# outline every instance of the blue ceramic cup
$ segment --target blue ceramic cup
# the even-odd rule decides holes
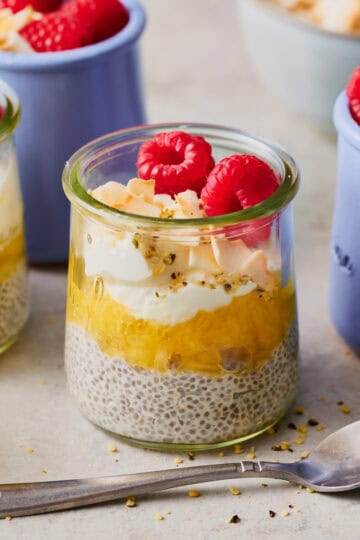
[[[337,100],[334,111],[334,120],[338,135],[338,174],[335,207],[333,222],[331,253],[330,288],[330,311],[332,319],[338,332],[355,351],[360,352],[360,128],[353,119],[350,112],[346,94],[342,93]]]
[[[31,54],[0,52],[0,77],[13,87],[19,96],[23,113],[16,135],[16,139],[25,209],[25,220],[29,261],[35,263],[50,263],[66,261],[68,253],[69,223],[69,205],[62,191],[61,177],[65,162],[74,152],[85,143],[106,133],[145,122],[144,106],[138,54],[138,42],[145,25],[145,14],[141,5],[135,0],[123,0],[129,11],[130,19],[126,27],[114,37],[100,43],[74,50],[55,53]]]

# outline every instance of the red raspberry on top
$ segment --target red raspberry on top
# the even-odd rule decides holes
[[[44,15],[40,20],[34,21],[25,26],[19,33],[32,47],[36,52],[52,52],[61,51],[78,48],[83,45],[82,29],[73,19],[66,16],[59,12],[55,12]]]
[[[111,37],[120,31],[129,22],[129,15],[127,10],[120,0],[71,0],[64,4],[61,10],[64,14],[76,20],[83,27],[84,37],[86,44],[92,44],[102,41]]]
[[[232,155],[221,160],[215,167],[210,174],[201,195],[207,215],[212,216],[222,215],[238,211],[255,205],[271,196],[279,187],[279,183],[274,171],[267,163],[255,156],[243,154],[245,155]]]
[[[36,11],[45,13],[53,11],[59,8],[63,0],[0,0],[0,9],[7,8],[11,9],[14,14],[28,6],[31,6]]]
[[[193,190],[199,195],[206,182],[206,178],[215,165],[211,152],[211,147],[202,136],[194,136],[182,131],[161,132],[152,139],[144,143],[139,150],[137,161],[138,176],[143,179],[155,179],[155,193],[166,193],[172,196],[188,189]]]
[[[353,73],[350,79],[346,89],[346,93],[349,100],[349,105],[351,113],[355,121],[360,125],[360,65]]]
[[[207,216],[215,216],[227,214],[251,207],[270,197],[279,188],[279,182],[274,171],[267,163],[255,156],[243,154],[245,155],[232,155],[221,160],[215,167],[210,174],[201,196]],[[240,227],[242,238],[250,247],[268,239],[270,232],[270,227],[267,220],[258,220],[247,223]]]

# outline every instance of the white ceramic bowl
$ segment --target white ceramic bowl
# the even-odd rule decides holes
[[[276,7],[266,0],[238,0],[241,16],[243,34],[253,63],[265,85],[293,109],[310,115],[330,127],[333,107],[337,96],[343,89],[353,69],[360,64],[360,37],[353,37],[324,30],[302,20],[295,15],[287,12],[284,8]]]

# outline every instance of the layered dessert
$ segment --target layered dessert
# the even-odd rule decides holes
[[[66,367],[69,386],[82,412],[93,422],[134,442],[151,446],[178,445],[208,447],[246,438],[267,429],[282,416],[295,396],[297,381],[297,342],[296,301],[292,271],[284,272],[284,257],[291,259],[291,253],[283,254],[279,240],[280,212],[222,226],[221,219],[226,215],[253,209],[276,193],[283,179],[263,160],[251,154],[228,155],[215,164],[211,146],[201,137],[178,131],[160,133],[140,146],[137,161],[137,176],[122,184],[113,179],[88,190],[88,199],[94,207],[109,211],[121,221],[121,226],[110,225],[73,208],[66,333]]]
[[[127,24],[129,20],[129,15],[127,10],[120,0],[71,0],[67,1],[57,0],[0,0],[0,50],[13,52],[32,53],[56,52],[74,49],[90,45],[106,40],[121,31]]]
[[[312,23],[322,28],[339,33],[360,35],[360,0],[269,0],[283,7],[291,13]]]
[[[23,216],[23,210],[20,190],[15,151],[10,140],[1,142],[0,148],[0,352],[13,342],[28,317],[28,297],[27,276],[24,241]]]

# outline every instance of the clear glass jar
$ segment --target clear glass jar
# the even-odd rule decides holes
[[[239,131],[202,124],[167,124],[126,130],[100,138],[79,150],[66,165],[63,179],[65,191],[72,204],[71,240],[67,308],[65,361],[69,388],[84,415],[97,425],[119,435],[128,442],[152,448],[185,450],[217,448],[245,440],[262,432],[278,421],[295,398],[298,374],[298,337],[293,257],[292,200],[298,190],[299,174],[294,161],[281,149]],[[281,185],[275,194],[265,201],[249,209],[225,216],[192,220],[161,219],[129,214],[105,206],[91,197],[87,191],[114,179],[123,183],[136,176],[136,157],[140,145],[160,131],[178,129],[202,136],[212,145],[216,161],[234,153],[252,153],[266,160],[281,178]]]
[[[23,210],[13,133],[18,123],[20,116],[20,108],[18,99],[14,91],[6,83],[0,81],[0,216],[0,353],[9,347],[16,339],[27,319],[29,310],[28,299],[28,285],[24,235]]]

